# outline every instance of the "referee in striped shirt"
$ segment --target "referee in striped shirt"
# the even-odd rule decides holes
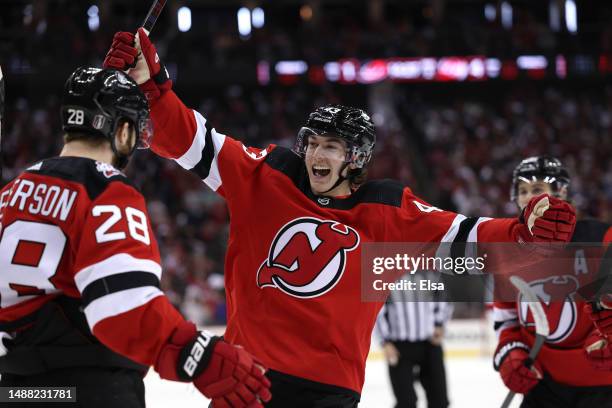
[[[449,404],[447,393],[446,380],[443,358],[442,341],[444,324],[451,318],[453,308],[451,304],[442,300],[439,292],[413,291],[404,290],[400,291],[392,291],[377,319],[376,332],[383,343],[383,350],[388,363],[392,387],[397,401],[395,408],[416,408],[417,398],[413,383],[418,378],[425,391],[429,408],[447,408]],[[402,277],[417,282],[426,277],[434,281],[433,274],[418,273]]]

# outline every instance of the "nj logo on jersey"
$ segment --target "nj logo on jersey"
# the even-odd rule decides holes
[[[577,322],[577,307],[572,298],[572,294],[577,290],[579,284],[576,278],[570,275],[564,275],[562,276],[554,276],[543,279],[530,282],[531,287],[540,300],[545,310],[550,327],[550,333],[546,340],[549,343],[559,343],[572,334]],[[521,323],[526,327],[533,327],[535,323],[527,306],[527,302],[521,302],[519,309],[520,311],[519,316]],[[523,300],[521,296],[519,303]]]
[[[257,276],[257,283],[259,287],[274,287],[291,296],[302,298],[310,298],[319,296],[329,291],[337,284],[345,270],[347,253],[355,249],[359,245],[360,239],[359,235],[353,228],[333,221],[306,217],[293,220],[282,227],[275,237],[271,245],[268,257],[259,268]]]
[[[110,164],[96,161],[96,167],[97,171],[101,172],[106,178],[110,178],[119,175],[123,175],[123,173],[111,165]]]

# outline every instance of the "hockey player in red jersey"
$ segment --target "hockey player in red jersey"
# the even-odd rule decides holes
[[[595,329],[589,314],[583,311],[584,302],[578,300],[575,293],[567,296],[566,301],[554,300],[544,304],[551,332],[531,368],[524,365],[534,338],[533,319],[525,307],[513,302],[494,302],[495,327],[499,340],[494,359],[494,365],[508,388],[517,393],[526,394],[521,407],[526,408],[583,408],[612,406],[612,357],[609,346],[602,348],[593,346],[603,335]],[[534,196],[544,193],[566,200],[570,181],[569,173],[558,159],[545,156],[526,158],[514,169],[511,197],[521,211]],[[577,243],[612,242],[612,228],[607,224],[594,220],[579,220],[570,241]],[[571,270],[556,270],[556,277],[575,276],[583,273],[585,262],[571,262]],[[577,258],[584,251],[576,251]],[[574,270],[578,264],[582,270]],[[604,370],[597,369],[603,364]]]
[[[270,398],[269,381],[265,378],[263,366],[246,351],[204,331],[198,332],[194,324],[184,320],[159,289],[161,273],[160,256],[148,217],[144,198],[121,172],[137,144],[146,143],[150,132],[147,101],[135,82],[120,70],[79,67],[66,82],[62,111],[65,145],[59,157],[42,160],[30,167],[0,191],[0,385],[7,387],[76,387],[76,407],[145,407],[143,376],[152,365],[163,379],[190,382],[207,397],[216,399],[215,408],[257,407]]]
[[[363,110],[337,105],[330,105],[315,109],[299,133],[294,151],[275,145],[262,149],[251,148],[215,130],[201,114],[186,107],[171,89],[172,83],[144,29],[137,34],[118,32],[103,64],[120,69],[132,67],[128,72],[140,85],[149,100],[156,133],[152,148],[157,155],[173,159],[183,167],[198,174],[205,184],[225,198],[230,212],[230,235],[226,258],[225,280],[229,323],[224,338],[235,344],[242,344],[258,356],[269,368],[273,397],[266,407],[355,407],[359,401],[373,326],[383,302],[361,302],[360,258],[362,245],[369,242],[414,242],[511,241],[523,240],[567,241],[574,225],[573,208],[551,197],[549,209],[539,218],[529,209],[527,217],[535,220],[534,237],[519,220],[472,218],[439,209],[416,197],[410,189],[392,181],[365,181],[365,170],[373,152],[376,134],[371,119]]]

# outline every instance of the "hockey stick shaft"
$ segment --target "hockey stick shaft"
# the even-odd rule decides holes
[[[167,1],[168,0],[155,0],[151,6],[143,22],[142,27],[149,33],[151,32]]]
[[[501,408],[508,408],[513,399],[515,395],[516,394],[512,391],[509,391],[501,406]]]
[[[544,342],[545,336],[537,334],[536,339],[533,346],[530,351],[528,359],[525,361],[525,365],[527,368],[531,368]],[[515,392],[509,391],[500,408],[508,408],[513,399],[516,394]]]
[[[533,316],[536,328],[536,336],[535,341],[525,362],[526,367],[530,368],[535,360],[547,336],[549,335],[550,329],[544,309],[538,298],[529,285],[521,278],[517,276],[514,276],[510,278],[511,283],[517,288],[522,296],[526,301]],[[508,408],[515,395],[514,391],[509,391],[500,408]]]

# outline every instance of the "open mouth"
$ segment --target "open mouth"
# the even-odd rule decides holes
[[[317,176],[318,177],[324,177],[330,174],[331,169],[326,167],[320,166],[313,166],[312,169],[313,175]]]

